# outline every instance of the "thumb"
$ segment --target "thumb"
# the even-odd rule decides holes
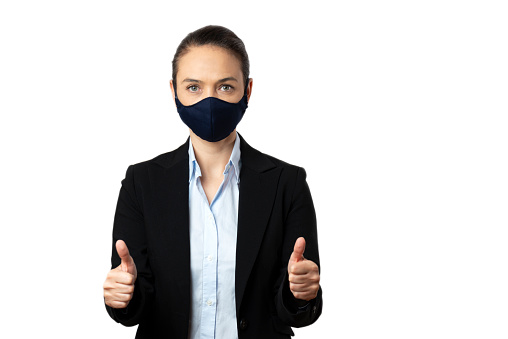
[[[125,272],[133,273],[134,263],[133,259],[132,258],[129,253],[127,246],[123,240],[118,240],[116,243],[116,249],[121,260],[121,270]]]
[[[296,241],[295,243],[293,252],[291,256],[290,261],[298,262],[304,260],[303,254],[305,250],[306,243],[304,238],[303,237],[299,237]]]

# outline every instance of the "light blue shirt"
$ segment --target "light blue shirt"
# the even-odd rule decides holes
[[[236,312],[235,287],[236,248],[239,194],[239,180],[241,163],[240,158],[240,139],[237,133],[232,153],[223,173],[224,178],[210,205],[201,184],[201,171],[195,156],[192,144],[189,138],[189,200],[191,272],[191,308],[189,332],[189,339],[222,338],[238,338]]]

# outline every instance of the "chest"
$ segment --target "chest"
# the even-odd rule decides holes
[[[237,183],[226,176],[214,189],[213,196],[206,194],[205,185],[202,185],[201,178],[196,178],[196,180],[192,180],[189,186],[189,224],[191,247],[191,253],[198,253],[197,257],[204,256],[208,258],[213,258],[233,260],[235,256],[238,217],[239,199],[239,187]],[[209,182],[206,186],[210,189]]]
[[[207,199],[209,205],[211,204],[215,196],[223,181],[223,180],[222,176],[218,178],[201,178],[200,182],[203,190]]]

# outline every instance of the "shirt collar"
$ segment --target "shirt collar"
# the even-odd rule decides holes
[[[237,183],[240,181],[241,160],[240,141],[240,137],[238,133],[236,133],[235,143],[229,160],[225,167],[223,174],[227,174],[233,165],[235,171],[234,171]],[[189,184],[194,177],[201,177],[201,171],[198,163],[195,157],[191,139],[189,137],[189,147],[188,151],[189,157]]]

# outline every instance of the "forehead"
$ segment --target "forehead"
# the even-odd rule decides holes
[[[205,81],[208,80],[220,79],[231,76],[240,79],[242,75],[240,60],[232,52],[220,47],[209,45],[202,46],[194,46],[189,48],[188,52],[181,57],[178,63],[178,72],[177,77],[179,82],[186,78],[191,78]]]

